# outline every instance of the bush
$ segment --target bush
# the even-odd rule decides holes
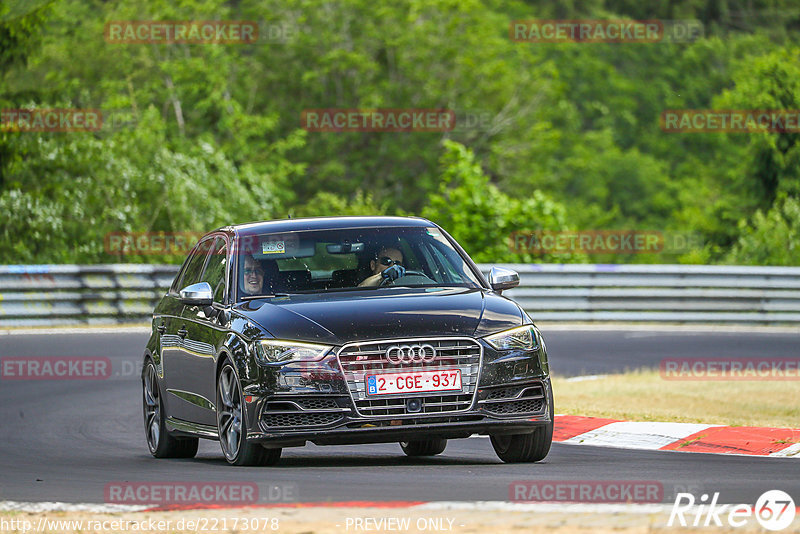
[[[797,198],[783,197],[765,214],[758,210],[750,224],[743,222],[739,225],[740,237],[727,257],[727,261],[732,264],[757,265],[794,266],[800,265],[800,202]]]

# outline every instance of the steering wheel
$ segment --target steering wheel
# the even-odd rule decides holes
[[[404,275],[398,279],[406,277],[412,275],[421,276],[429,280],[433,280],[424,273],[420,271],[412,270],[406,270]],[[378,286],[379,287],[386,286],[396,281],[395,280],[391,280],[387,278],[382,278]]]

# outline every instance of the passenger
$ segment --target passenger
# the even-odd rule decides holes
[[[273,273],[268,273],[268,267],[272,267],[275,262],[264,262],[257,260],[251,255],[244,255],[244,264],[242,284],[242,290],[245,296],[263,295],[272,293],[272,283],[274,279]],[[273,270],[277,271],[276,264]],[[265,274],[267,279],[265,285]]]

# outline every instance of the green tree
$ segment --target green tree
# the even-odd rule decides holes
[[[514,242],[513,233],[525,234],[532,231],[543,230],[556,231],[566,229],[564,207],[537,190],[530,192],[523,198],[515,198],[502,193],[485,175],[471,150],[454,141],[445,141],[440,159],[440,185],[437,193],[422,211],[422,216],[435,222],[447,230],[477,262],[512,262],[555,261],[567,262],[584,259],[577,255],[537,255]]]
[[[374,216],[387,214],[388,207],[386,202],[379,204],[371,193],[358,190],[351,198],[328,192],[319,192],[308,202],[299,206],[292,211],[293,216],[298,217],[341,216]]]
[[[199,140],[183,152],[172,151],[166,144],[166,126],[154,108],[144,111],[142,122],[134,129],[109,139],[99,139],[90,134],[71,135],[57,134],[42,135],[21,133],[13,138],[15,153],[26,153],[26,158],[15,162],[8,168],[8,183],[0,195],[0,263],[88,263],[114,261],[149,262],[181,259],[152,256],[110,256],[104,249],[106,236],[112,232],[205,232],[226,224],[267,219],[276,215],[275,178],[257,174],[250,165],[237,166],[209,139]]]
[[[740,224],[740,237],[726,258],[727,262],[734,264],[753,265],[770,265],[793,266],[800,265],[800,199],[782,196],[768,212],[757,211],[748,225],[743,220]]]

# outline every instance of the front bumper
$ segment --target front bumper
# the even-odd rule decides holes
[[[248,434],[248,441],[260,442],[267,446],[278,447],[303,446],[308,441],[318,445],[334,445],[380,443],[419,440],[435,437],[449,439],[466,438],[474,434],[487,435],[522,434],[534,432],[537,428],[551,424],[551,417],[547,414],[521,420],[517,419],[503,420],[477,416],[477,420],[469,420],[470,416],[462,416],[452,419],[467,419],[448,422],[425,423],[422,419],[411,425],[389,425],[369,427],[369,423],[362,423],[362,427],[354,428],[341,427],[325,430],[317,429],[313,430],[284,432],[254,432]]]
[[[267,369],[256,368],[249,383],[244,384],[248,440],[276,447],[301,446],[308,441],[319,445],[369,443],[405,441],[435,437],[451,439],[468,437],[473,434],[520,434],[534,432],[537,427],[553,424],[550,402],[552,397],[546,351],[543,346],[528,350],[497,352],[479,339],[447,337],[424,340],[436,346],[437,360],[429,365],[436,369],[460,369],[463,386],[461,391],[375,396],[364,391],[364,375],[385,372],[430,369],[424,366],[402,367],[389,366],[375,355],[385,342],[364,342],[351,351],[347,345],[322,361],[310,363],[292,363]],[[405,403],[417,399],[422,406],[411,407]]]
[[[449,439],[466,438],[473,434],[521,434],[533,432],[539,427],[553,424],[551,401],[552,396],[550,381],[539,379],[477,389],[474,403],[469,410],[437,414],[404,414],[376,417],[365,417],[353,408],[349,396],[277,395],[264,399],[251,409],[255,423],[248,435],[248,440],[276,447],[301,446],[308,441],[320,445],[390,442],[405,441],[435,437]],[[421,397],[410,395],[409,399]],[[293,405],[296,409],[286,410]]]

